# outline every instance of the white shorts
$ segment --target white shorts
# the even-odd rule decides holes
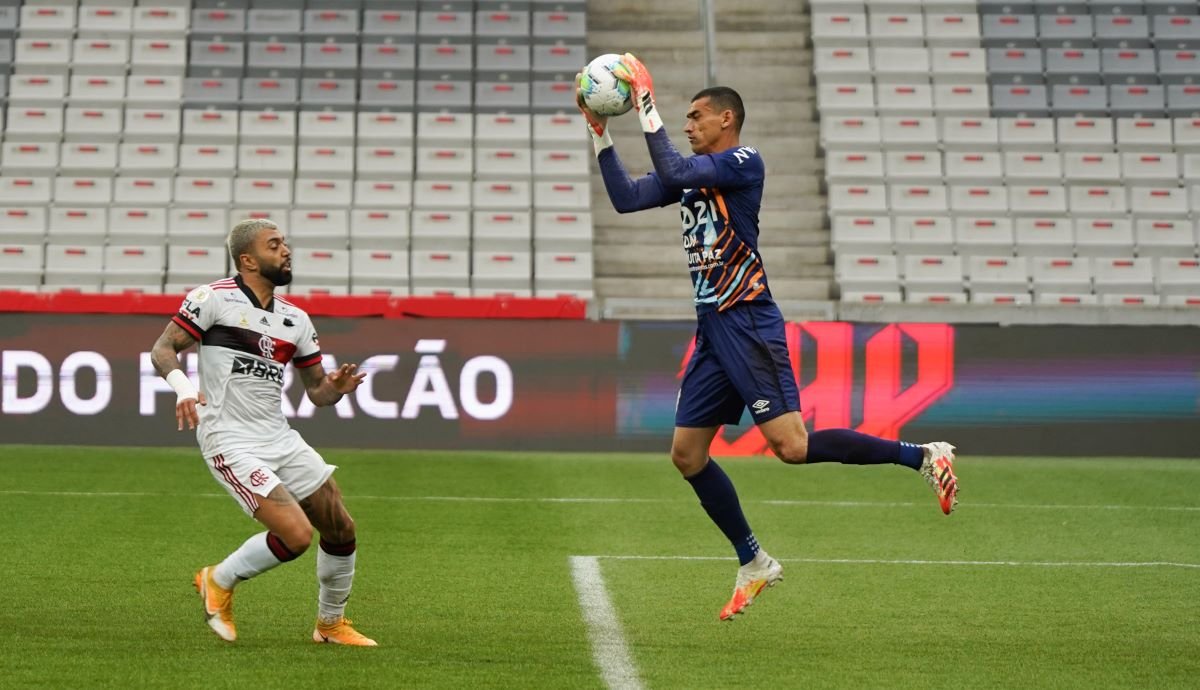
[[[291,429],[281,440],[266,446],[234,449],[213,454],[205,460],[214,477],[239,504],[248,515],[253,516],[260,503],[276,486],[282,485],[299,500],[307,498],[329,479],[336,467],[325,462],[321,455],[305,442],[297,431]]]

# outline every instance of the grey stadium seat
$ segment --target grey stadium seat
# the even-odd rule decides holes
[[[190,54],[188,66],[188,76],[219,76],[238,77],[243,76],[245,67],[245,44],[241,41],[225,41],[191,40],[190,45]]]
[[[1167,108],[1171,117],[1176,118],[1187,118],[1200,116],[1200,85],[1177,85],[1173,84],[1166,87],[1167,95]]]
[[[1107,98],[1107,87],[1100,85],[1061,85],[1053,85],[1051,93],[1053,112],[1056,117],[1068,117],[1080,115],[1087,116],[1103,116],[1107,114],[1108,107]]]
[[[1134,85],[1113,85],[1109,87],[1110,91],[1109,97],[1111,114],[1114,118],[1123,117],[1157,118],[1163,116],[1165,112],[1165,99],[1164,86],[1157,84],[1138,84]]]
[[[987,48],[987,61],[989,77],[993,83],[1042,83],[1044,79],[1043,74],[1042,51],[1036,48],[1020,47],[1010,47],[1006,48]]]
[[[1159,77],[1162,82],[1166,84],[1193,83],[1200,75],[1200,51],[1194,50],[1169,49],[1158,51]]]
[[[1089,47],[1094,45],[1094,32],[1091,15],[1040,15],[1038,21],[1039,44],[1045,47]]]
[[[1032,47],[1037,46],[1037,29],[1036,18],[1033,14],[986,15],[982,17],[981,29],[983,46],[988,47],[1006,47],[1025,46]]]
[[[192,38],[203,40],[213,36],[221,36],[227,39],[240,38],[245,34],[246,10],[241,8],[225,8],[209,7],[193,9],[189,31]]]
[[[1030,85],[1010,85],[994,85],[991,90],[994,115],[1001,117],[1043,117],[1048,115],[1047,86],[1038,84]]]
[[[1157,15],[1152,18],[1152,30],[1157,48],[1161,49],[1176,48],[1182,49],[1189,48],[1200,48],[1200,17],[1193,15]]]
[[[1094,17],[1096,44],[1102,48],[1146,48],[1151,46],[1148,18],[1142,15],[1107,15]]]
[[[1158,76],[1155,55],[1153,49],[1109,48],[1101,49],[1101,64],[1106,82],[1112,84],[1134,83],[1147,84],[1158,84]]]
[[[1046,79],[1049,84],[1098,84],[1103,82],[1100,72],[1100,53],[1099,49],[1081,48],[1050,48],[1045,51]]]
[[[184,105],[189,107],[236,106],[239,101],[239,79],[235,77],[220,78],[216,77],[189,77],[184,80],[183,89],[183,97]]]

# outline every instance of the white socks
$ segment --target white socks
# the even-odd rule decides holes
[[[334,623],[342,617],[350,594],[355,568],[356,553],[355,542],[339,545],[329,544],[322,540],[317,551],[317,574],[319,585],[318,619],[324,623]]]
[[[213,577],[217,585],[226,590],[231,589],[242,580],[246,580],[273,568],[284,562],[295,558],[279,538],[268,532],[262,532],[251,537],[213,569]]]

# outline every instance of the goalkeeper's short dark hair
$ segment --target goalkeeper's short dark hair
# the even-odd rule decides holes
[[[740,132],[745,119],[745,111],[742,99],[734,89],[724,86],[715,86],[703,89],[693,96],[692,101],[707,97],[715,111],[721,112],[727,109],[734,112],[736,130]]]

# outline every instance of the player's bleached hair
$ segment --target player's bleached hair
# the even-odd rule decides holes
[[[241,220],[232,228],[228,236],[226,244],[232,261],[232,266],[235,271],[240,271],[240,256],[248,251],[253,244],[259,232],[266,229],[278,229],[277,223],[267,219],[252,219]]]
[[[706,88],[697,93],[691,100],[694,101],[707,97],[713,110],[719,113],[730,109],[734,115],[734,122],[736,131],[740,132],[745,119],[745,109],[741,96],[733,89],[726,86],[716,86]]]

